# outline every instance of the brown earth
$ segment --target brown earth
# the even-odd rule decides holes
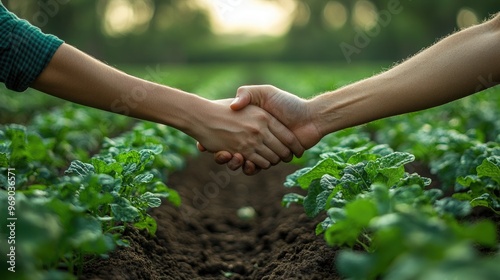
[[[317,222],[306,217],[301,206],[294,205],[287,209],[280,205],[281,199],[285,193],[299,191],[283,188],[285,176],[300,168],[290,164],[282,164],[250,177],[215,164],[210,154],[204,154],[189,160],[185,169],[172,175],[168,181],[169,187],[177,190],[182,198],[182,206],[177,208],[166,202],[160,207],[152,211],[151,215],[158,221],[157,237],[151,237],[146,233],[131,229],[126,231],[125,238],[130,240],[131,246],[127,248],[121,248],[110,254],[110,259],[97,261],[86,267],[82,279],[266,279],[340,279],[334,268],[335,250],[327,246],[322,236],[316,236],[313,231]],[[238,217],[237,210],[245,205],[255,208],[256,214],[254,219],[246,221]]]

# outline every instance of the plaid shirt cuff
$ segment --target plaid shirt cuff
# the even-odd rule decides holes
[[[13,14],[9,12],[0,3],[0,82],[4,82],[9,89],[17,91],[23,91],[27,89],[45,68],[58,48],[64,42],[53,35],[43,34],[40,29],[32,25],[26,21],[18,18]]]

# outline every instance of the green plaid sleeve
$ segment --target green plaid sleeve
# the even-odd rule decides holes
[[[63,42],[55,36],[42,33],[40,29],[32,25],[25,20],[20,19],[6,9],[0,1],[0,82],[5,83],[6,87],[12,90],[19,91],[23,91],[27,89],[39,75],[47,65],[56,51]]]

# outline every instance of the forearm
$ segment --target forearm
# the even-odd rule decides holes
[[[300,154],[304,151],[295,136],[282,124],[273,118],[266,112],[256,107],[249,108],[243,112],[233,112],[227,104],[211,101],[183,91],[154,83],[131,76],[106,65],[67,44],[63,44],[56,52],[46,68],[33,83],[32,87],[39,90],[63,99],[84,105],[141,119],[161,123],[179,129],[199,141],[210,151],[214,152],[225,149],[233,153],[240,152],[247,158],[263,168],[268,168],[271,163],[275,164],[281,159],[286,160],[290,158],[292,152],[282,143],[286,143]]]
[[[66,100],[92,107],[141,119],[165,124],[185,131],[190,127],[187,107],[193,108],[197,106],[201,107],[206,101],[197,96],[171,88],[134,77],[108,66],[101,62],[64,43],[56,52],[46,68],[35,81],[32,87],[41,91]]]
[[[482,85],[481,80],[500,81],[500,15],[495,18],[480,25],[455,33],[393,68],[383,73],[320,96],[309,101],[316,115],[318,126],[323,135],[345,128],[365,123],[382,118],[437,106],[469,95],[490,85]]]

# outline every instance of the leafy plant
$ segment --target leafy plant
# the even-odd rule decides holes
[[[298,186],[308,191],[306,196],[293,193],[285,195],[281,204],[287,207],[292,203],[302,204],[307,215],[313,217],[325,212],[326,218],[316,226],[316,234],[323,234],[328,245],[352,248],[342,250],[336,261],[337,267],[342,274],[350,279],[376,279],[382,276],[386,279],[425,279],[449,273],[456,276],[462,273],[470,273],[475,264],[485,268],[484,275],[493,275],[500,270],[492,266],[493,260],[481,256],[474,247],[478,244],[492,248],[497,244],[495,224],[487,220],[472,224],[458,222],[470,214],[474,205],[473,200],[458,200],[452,197],[443,197],[443,191],[436,189],[428,189],[430,179],[405,172],[404,165],[413,161],[415,157],[410,153],[395,152],[386,145],[376,145],[368,141],[363,145],[353,148],[335,146],[320,154],[318,162],[312,167],[303,168],[288,176],[285,183],[286,187]],[[489,158],[477,171],[484,177],[499,178],[496,158]]]
[[[98,208],[91,208],[93,214],[102,218],[110,218],[109,228],[115,228],[119,222],[133,223],[136,228],[148,230],[152,236],[156,231],[156,221],[146,212],[149,208],[161,206],[161,198],[165,198],[175,205],[180,205],[180,198],[174,190],[169,189],[166,185],[153,175],[154,171],[145,169],[154,159],[154,155],[161,153],[161,147],[156,150],[143,149],[139,151],[131,150],[115,154],[101,155],[93,158],[90,164],[79,161],[73,161],[65,173],[69,175],[77,175],[85,179],[86,184],[82,185],[76,195],[74,205],[91,204],[95,201],[102,201],[103,205],[98,204]]]
[[[0,184],[7,186],[7,181],[5,170],[9,167],[16,167],[18,176],[16,181],[18,189],[22,189],[31,184],[36,183],[45,183],[54,181],[58,174],[57,168],[63,166],[64,162],[61,158],[52,153],[55,142],[50,139],[45,139],[35,132],[27,129],[20,125],[12,124],[4,127],[0,132],[0,171],[2,171],[0,175]]]
[[[151,208],[160,206],[164,198],[175,205],[180,205],[180,198],[175,191],[167,187],[163,181],[168,173],[182,167],[184,161],[182,157],[194,153],[194,146],[184,134],[150,123],[139,124],[132,130],[112,139],[104,138],[98,133],[87,140],[93,142],[102,140],[103,144],[85,146],[83,132],[97,120],[83,117],[84,123],[74,124],[71,116],[84,112],[64,111],[65,117],[61,116],[60,125],[48,126],[50,118],[40,118],[37,125],[29,127],[14,124],[5,126],[0,131],[0,187],[8,186],[7,169],[15,166],[16,208],[20,222],[16,225],[17,241],[20,245],[15,248],[19,256],[16,263],[18,271],[16,275],[19,279],[73,279],[72,275],[80,275],[84,265],[98,257],[104,258],[117,246],[128,246],[128,241],[121,236],[127,225],[146,230],[153,236],[157,230],[156,221],[146,212]],[[8,229],[5,223],[6,219],[2,219],[0,234],[2,249],[1,265],[5,266],[7,253],[3,254]],[[71,142],[73,132],[66,125],[83,128],[75,139],[82,142]],[[0,203],[7,206],[7,192],[0,189]],[[84,160],[73,160],[64,173],[62,170],[68,159],[75,156]],[[102,150],[92,157],[90,149],[103,146]],[[39,236],[43,241],[31,236]],[[8,272],[6,266],[2,273]]]
[[[481,164],[477,165],[475,174],[457,178],[457,183],[458,183],[468,188],[466,192],[457,193],[453,194],[453,197],[463,200],[468,200],[473,207],[486,207],[498,214],[500,214],[500,155],[495,154],[487,157],[483,156],[477,158],[476,162],[482,159]],[[496,147],[495,152],[496,153],[500,152],[500,147]]]
[[[101,228],[101,221],[96,217],[90,215],[81,207],[76,207],[72,204],[54,197],[47,196],[45,192],[40,190],[27,196],[20,192],[15,195],[16,202],[15,243],[6,244],[9,228],[4,225],[0,230],[0,242],[2,250],[11,246],[15,246],[16,261],[15,270],[16,279],[69,279],[72,274],[79,275],[85,262],[89,260],[86,256],[100,255],[104,256],[115,247],[115,236],[103,232]],[[6,252],[2,252],[2,265],[0,266],[2,273],[12,273],[7,270]],[[0,201],[1,205],[7,205],[8,196],[6,191],[0,190]],[[0,217],[3,221],[7,221],[7,211],[0,211]],[[62,272],[61,267],[68,271],[69,275]]]

